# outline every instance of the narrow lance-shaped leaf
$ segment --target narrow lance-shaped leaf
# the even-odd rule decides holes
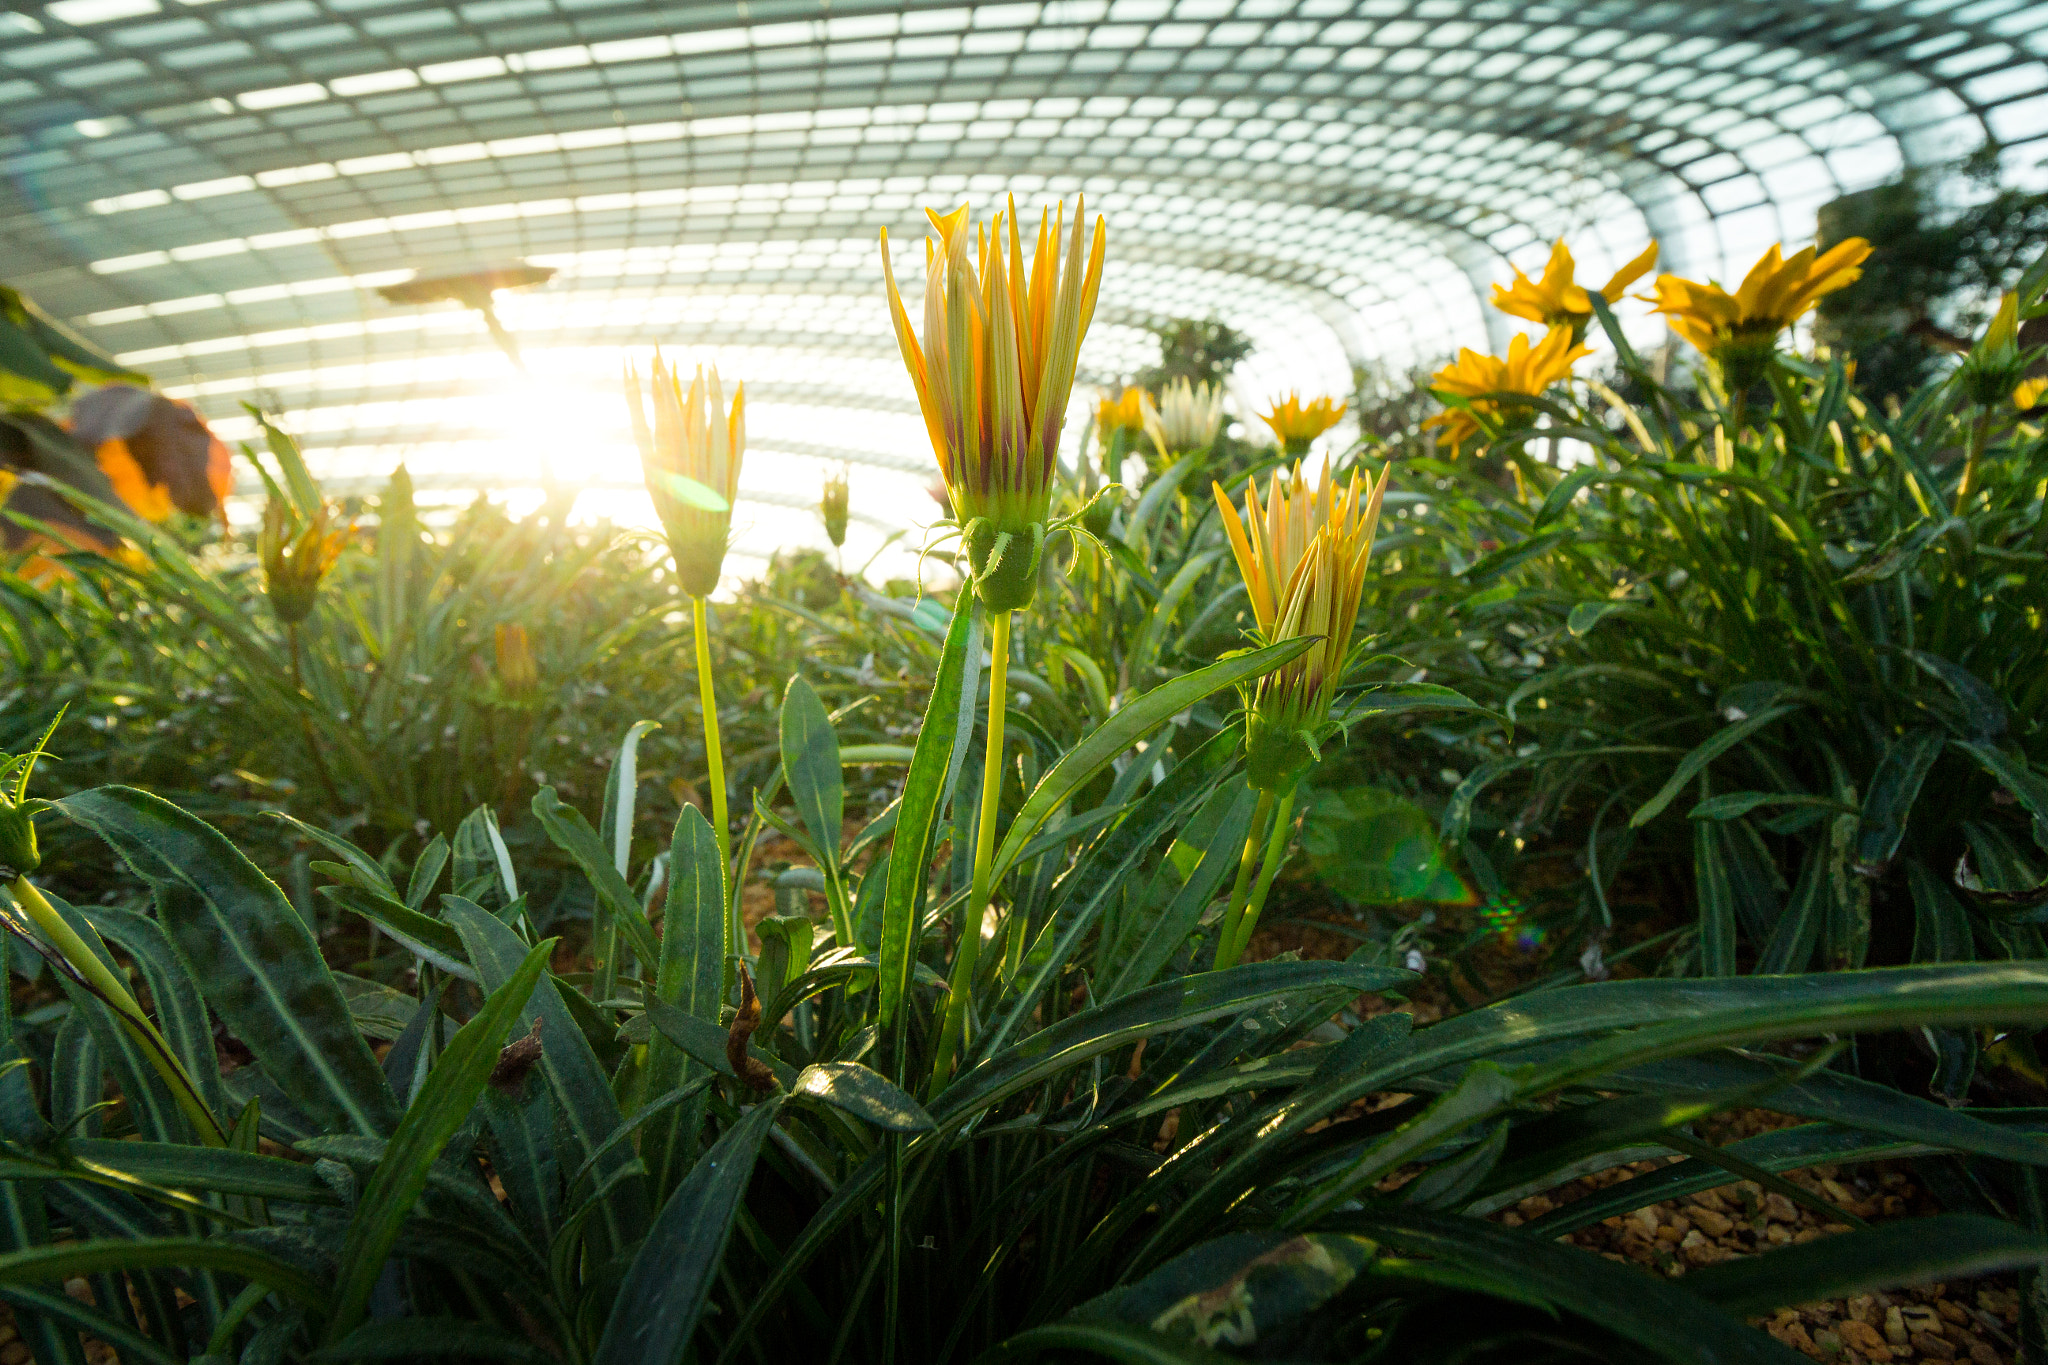
[[[683,1359],[707,1301],[761,1145],[773,1124],[782,1099],[775,1097],[753,1106],[696,1164],[663,1209],[627,1271],[594,1358],[595,1365],[675,1365]]]
[[[844,797],[838,740],[827,711],[809,682],[799,675],[791,677],[780,713],[779,740],[785,778],[799,814],[821,853],[836,860],[841,844]]]
[[[968,736],[957,731],[955,716],[959,709],[973,599],[971,593],[959,594],[905,783],[889,859],[883,916],[878,995],[878,1022],[888,1026],[909,990],[932,829],[947,768],[957,746],[964,748]]]
[[[1886,748],[1863,804],[1856,859],[1860,868],[1877,869],[1891,860],[1903,838],[1908,817],[1926,777],[1941,750],[1945,737],[1939,730],[1928,727],[1910,731],[1894,739]]]
[[[606,1254],[629,1243],[644,1224],[645,1186],[630,1153],[604,1145],[623,1123],[618,1103],[607,1075],[565,1001],[561,987],[551,979],[543,979],[532,994],[531,1011],[542,1019],[540,1067],[555,1100],[572,1146],[562,1157],[580,1162],[603,1150],[597,1180],[613,1192],[601,1203],[600,1218]],[[484,988],[493,991],[510,979],[528,955],[528,947],[509,927],[480,906],[457,896],[444,897],[445,914],[461,935]]]
[[[397,1122],[397,1106],[380,1068],[360,1035],[305,923],[276,886],[215,829],[160,798],[128,787],[101,787],[61,799],[52,804],[114,845],[130,868],[153,888],[162,922],[212,1008],[297,1106],[335,1128],[382,1136]]]
[[[1303,637],[1239,654],[1170,681],[1129,702],[1067,752],[1037,784],[1011,824],[995,859],[992,881],[998,881],[1016,861],[1037,830],[1089,780],[1159,726],[1218,691],[1252,681],[1304,653],[1320,637]]]
[[[428,1180],[430,1168],[474,1108],[498,1060],[500,1048],[543,973],[557,940],[550,939],[532,948],[508,980],[493,991],[477,1014],[452,1037],[400,1122],[384,1154],[363,1189],[345,1235],[327,1329],[327,1340],[336,1342],[361,1321],[383,1264]]]
[[[656,989],[657,1000],[715,1028],[721,1005],[723,933],[723,892],[718,845],[711,827],[697,807],[685,806],[674,830],[668,864],[668,879]],[[658,1192],[671,1189],[695,1151],[703,1101],[693,1099],[676,1112],[651,1119],[641,1148]],[[650,1039],[647,1060],[649,1093],[660,1094],[685,1084],[694,1072],[689,1056],[659,1031]]]
[[[532,810],[551,840],[568,855],[585,875],[620,929],[631,939],[633,949],[643,962],[659,961],[659,948],[630,888],[615,866],[611,853],[580,811],[561,802],[552,787],[542,787],[533,798]]]
[[[1763,712],[1726,726],[1684,756],[1662,788],[1633,813],[1630,828],[1639,828],[1664,810],[1694,777],[1715,759],[1766,726],[1798,709],[1797,702],[1770,707]]]

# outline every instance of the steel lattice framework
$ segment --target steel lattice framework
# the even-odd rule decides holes
[[[1725,277],[1771,241],[1810,234],[1814,208],[1836,194],[1992,144],[2025,176],[2048,144],[2048,4],[2032,0],[1595,0],[1573,5],[1475,0],[1072,0],[983,4],[786,0],[653,4],[598,0],[63,0],[0,16],[0,273],[241,436],[245,400],[282,410],[332,477],[379,477],[402,455],[425,487],[530,487],[545,469],[604,491],[635,483],[615,383],[622,351],[656,342],[749,381],[753,401],[745,548],[817,537],[806,507],[827,462],[852,461],[859,537],[928,518],[929,454],[883,313],[876,228],[890,226],[899,278],[918,280],[922,206],[1086,196],[1111,222],[1111,263],[1083,377],[1105,382],[1153,358],[1146,326],[1172,316],[1220,316],[1254,337],[1242,400],[1290,386],[1344,393],[1354,363],[1411,364],[1464,344],[1502,344],[1509,320],[1481,306],[1485,285],[1569,235],[1586,274],[1599,276],[1657,237],[1666,269]],[[500,298],[531,372],[518,380],[471,311],[385,304],[375,285],[523,260],[558,271],[546,287]]]

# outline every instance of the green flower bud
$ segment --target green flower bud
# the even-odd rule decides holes
[[[1032,522],[1024,530],[1000,531],[987,518],[977,518],[967,524],[963,539],[974,589],[986,609],[993,613],[1024,609],[1034,601],[1046,530],[1043,522]]]

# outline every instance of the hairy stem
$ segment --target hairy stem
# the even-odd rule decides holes
[[[1233,940],[1224,946],[1229,955],[1226,962],[1219,953],[1218,967],[1234,966],[1248,946],[1255,931],[1272,883],[1280,867],[1291,832],[1291,814],[1296,788],[1291,786],[1279,798],[1257,883]]]
[[[1992,412],[1987,408],[1981,411],[1969,434],[1964,467],[1958,483],[1955,498],[1955,513],[1961,514],[1974,489],[1979,462],[1986,446]]]
[[[1007,670],[1012,614],[1007,611],[993,614],[987,733],[971,890],[957,944],[942,1035],[934,1061],[933,1094],[943,1088],[949,1078],[956,1055],[964,1047],[973,980],[978,964],[982,924],[992,893],[991,877],[1001,781]]]
[[[1232,965],[1234,958],[1231,948],[1246,907],[1253,876],[1258,864],[1258,857],[1263,841],[1265,824],[1273,808],[1274,796],[1271,791],[1261,791],[1247,832],[1238,870],[1226,911],[1219,925],[1214,968],[1219,969]]]
[[[298,717],[316,773],[337,817],[343,812],[344,804],[326,760],[310,717],[302,709]],[[307,698],[302,679],[300,628],[296,622],[289,622],[285,627],[288,642],[292,684],[295,698]]]
[[[737,897],[733,895],[728,804],[710,650],[705,598],[698,596],[691,597],[696,658],[712,805],[712,825],[718,848],[722,890],[728,910],[724,931],[724,956],[728,962],[745,952],[745,932]]]

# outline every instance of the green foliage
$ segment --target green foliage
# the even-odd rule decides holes
[[[1252,341],[1222,321],[1213,319],[1175,319],[1153,329],[1160,343],[1161,359],[1158,364],[1140,371],[1133,381],[1137,386],[1156,391],[1174,379],[1186,379],[1194,383],[1225,382],[1234,368],[1254,349]]]
[[[1857,235],[1879,246],[1856,283],[1820,302],[1819,337],[1857,357],[1857,389],[1875,399],[1906,396],[1940,374],[1942,352],[1963,349],[1994,308],[1999,292],[2012,287],[2048,235],[2048,193],[1966,183],[1989,176],[1913,169],[1892,182],[1842,196],[1819,210],[1820,249]],[[1967,206],[1944,211],[1943,201],[1959,199]]]
[[[1533,459],[1529,435],[1502,436],[1492,451],[1516,471],[1517,493],[1459,463],[1410,461],[1411,484],[1429,499],[1394,508],[1367,610],[1393,626],[1378,642],[1513,722],[1513,733],[1452,714],[1430,727],[1435,752],[1382,758],[1439,817],[1440,836],[1480,892],[1536,884],[1554,937],[1595,942],[1622,918],[1686,906],[1693,925],[1662,969],[1711,975],[2040,956],[2048,838],[2048,689],[2038,585],[2046,555],[2039,487],[2048,470],[2048,440],[2007,403],[1982,408],[1945,383],[1921,391],[1894,417],[1854,395],[1841,363],[1776,362],[1769,405],[1743,416],[1656,381],[1623,342],[1616,342],[1638,403],[1605,392],[1543,399],[1552,433],[1579,442],[1585,458],[1567,471]],[[1968,1064],[1944,1071],[1945,1094],[1968,1092]],[[1371,739],[1345,761],[1355,765],[1387,742]],[[1926,1076],[1908,1050],[1889,1065]]]
[[[1622,383],[1535,400],[1538,419],[1461,463],[1406,449],[1362,609],[1368,633],[1305,802],[1304,865],[1338,898],[1376,907],[1350,960],[1218,963],[1231,875],[1258,829],[1237,696],[1308,642],[1258,646],[1207,483],[1238,493],[1264,460],[1230,448],[1163,470],[1095,529],[1049,534],[998,687],[973,594],[884,593],[793,555],[715,610],[712,654],[739,830],[711,828],[684,599],[642,539],[474,506],[432,526],[396,476],[295,638],[278,632],[242,546],[186,545],[94,504],[142,549],[142,565],[86,559],[48,592],[0,577],[0,639],[13,690],[0,748],[22,753],[67,702],[79,719],[39,841],[53,897],[14,928],[19,965],[55,969],[0,1016],[0,1286],[40,1361],[80,1360],[82,1331],[147,1362],[470,1358],[588,1362],[1118,1360],[1797,1359],[1742,1319],[1790,1302],[2042,1263],[2042,1119],[1978,1075],[2025,1069],[2048,1012],[2048,664],[2039,596],[2048,441],[2016,412],[1938,383],[1890,410],[1857,397],[1844,364],[1780,358],[1756,394],[1685,393],[1651,374],[1602,310]],[[1662,1281],[1554,1240],[1582,1222],[1743,1177],[1815,1201],[1781,1174],[1824,1160],[1939,1161],[1957,1211],[1915,1233],[1864,1227],[1743,1266]],[[1413,991],[1424,920],[1379,933],[1408,900],[1518,907],[1583,964],[1427,1026],[1375,1007]],[[1516,1229],[1490,1214],[1650,1150],[1682,1159]],[[1702,1141],[1702,1119],[1756,1105],[1801,1121],[1723,1149]],[[1640,929],[1656,978],[1592,983],[1604,935]],[[283,445],[270,453],[296,498],[320,496]],[[147,991],[148,1024],[116,976],[125,958]],[[776,914],[740,914],[769,882]],[[589,938],[545,936],[587,913]],[[1007,739],[986,753],[992,697]]]
[[[93,1142],[15,1113],[0,1149],[13,1214],[0,1283],[51,1360],[67,1359],[81,1328],[143,1360],[209,1359],[490,1358],[652,1363],[794,1355],[828,1342],[842,1360],[1007,1359],[1067,1347],[1135,1360],[1234,1360],[1246,1347],[1303,1361],[1351,1361],[1372,1348],[1426,1360],[1515,1339],[1677,1360],[1795,1358],[1740,1319],[1792,1301],[2035,1263],[2048,1240],[2015,1223],[1959,1217],[1940,1237],[1854,1231],[1769,1266],[1666,1283],[1483,1216],[1510,1201],[1664,1145],[1687,1157],[1658,1177],[1674,1191],[1731,1178],[1687,1129],[1717,1108],[1761,1102],[1810,1120],[1756,1154],[1763,1175],[1819,1152],[1953,1152],[1993,1188],[2026,1182],[2048,1152],[1996,1113],[1954,1110],[1757,1050],[1807,1037],[2048,1024],[2048,963],[1944,964],[1798,978],[1639,981],[1549,989],[1417,1029],[1401,1013],[1336,1031],[1320,1027],[1360,992],[1402,993],[1412,975],[1366,962],[1275,961],[1209,970],[1215,919],[1176,908],[1212,904],[1247,821],[1248,796],[1230,735],[1190,742],[1170,727],[1144,753],[1158,774],[1087,798],[1089,775],[1176,711],[1285,655],[1245,654],[1133,699],[1003,807],[1008,827],[997,944],[970,976],[968,1049],[949,1085],[930,1084],[966,866],[952,855],[976,784],[950,781],[947,755],[972,733],[929,723],[908,780],[928,819],[886,808],[840,850],[811,838],[859,925],[874,904],[878,937],[842,939],[832,917],[763,935],[765,999],[726,992],[717,841],[688,807],[663,858],[611,862],[586,818],[543,792],[544,828],[624,924],[610,975],[549,972],[555,942],[534,939],[510,874],[489,856],[448,895],[417,894],[472,835],[430,842],[405,882],[339,835],[324,834],[339,905],[425,923],[407,1024],[374,1081],[332,1062],[360,1048],[367,994],[297,948],[234,952],[251,914],[297,929],[296,914],[223,837],[166,802],[114,788],[63,797],[56,808],[109,841],[156,889],[155,997],[200,996],[256,1054],[229,1084],[250,1097],[239,1133],[261,1130],[299,1158],[203,1150],[120,1106]],[[785,767],[756,808],[807,836],[830,828],[836,736],[811,687],[793,682],[780,707]],[[39,1083],[9,1113],[95,1086],[102,1053],[54,1051],[8,1018],[6,1043],[45,1058]],[[50,1294],[50,1284],[83,1273],[156,1310],[127,1315]],[[973,614],[962,607],[938,673],[965,681]],[[667,885],[657,947],[642,896],[617,901],[611,883]],[[121,911],[81,909],[86,925],[140,943]],[[1163,939],[1147,968],[1121,969],[1138,935]],[[324,1030],[329,1058],[308,1059],[307,1030]],[[898,836],[913,859],[878,856]]]

